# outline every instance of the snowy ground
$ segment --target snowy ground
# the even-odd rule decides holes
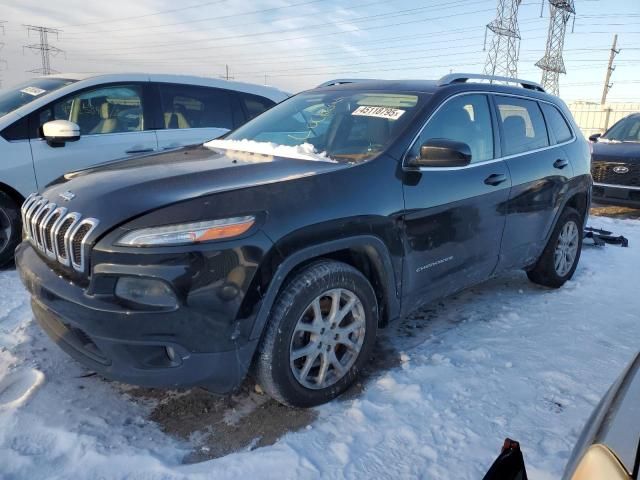
[[[299,431],[286,434],[272,445],[259,448],[259,439],[222,458],[185,465],[184,459],[195,460],[194,451],[208,453],[218,425],[207,424],[209,411],[199,393],[161,394],[135,390],[91,376],[54,346],[32,321],[27,297],[14,270],[0,273],[0,479],[85,478],[126,479],[231,478],[440,478],[479,479],[490,465],[507,435],[522,442],[531,479],[558,479],[583,423],[601,396],[638,349],[640,299],[638,293],[640,254],[640,221],[592,218],[591,225],[607,227],[630,238],[631,247],[586,248],[574,280],[557,292],[533,286],[520,271],[489,282],[398,323],[384,333],[380,346],[389,351],[361,387],[344,398],[302,416],[277,406],[265,409],[272,423],[274,411]],[[254,393],[229,401],[222,415],[225,426],[234,425],[272,404]],[[163,407],[186,399],[184,405],[197,405],[190,414],[191,425],[201,423],[198,433],[170,435],[171,415],[160,416]]]

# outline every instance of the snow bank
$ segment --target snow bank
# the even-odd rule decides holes
[[[521,441],[531,480],[559,478],[583,424],[607,388],[636,353],[639,333],[637,288],[640,259],[640,222],[592,218],[590,224],[628,236],[632,247],[585,248],[575,279],[559,290],[542,289],[528,282],[523,272],[514,272],[435,305],[383,331],[381,343],[392,348],[395,367],[386,367],[365,381],[364,390],[318,409],[319,417],[311,428],[287,435],[274,445],[192,465],[180,464],[191,445],[166,437],[148,417],[149,407],[131,399],[122,388],[94,377],[82,378],[83,369],[49,341],[32,320],[27,297],[14,270],[0,273],[0,385],[9,386],[0,397],[0,478],[205,479],[271,478],[275,479],[372,478],[481,479],[507,436]]]
[[[213,140],[204,144],[205,147],[213,149],[222,149],[271,156],[277,156],[305,160],[330,162],[335,163],[325,152],[319,153],[315,151],[315,147],[309,143],[305,143],[295,146],[288,146],[267,142],[262,142],[247,140],[232,140],[220,139],[218,140]]]

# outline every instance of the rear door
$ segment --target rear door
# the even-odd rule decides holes
[[[512,177],[512,187],[507,210],[507,214],[500,268],[504,269],[524,267],[535,262],[546,244],[547,235],[552,227],[560,206],[564,188],[572,174],[572,168],[563,146],[566,141],[558,142],[553,135],[549,135],[540,104],[537,100],[496,94],[494,98],[500,130],[503,155]]]
[[[31,115],[29,121],[32,132],[30,143],[38,186],[41,188],[65,173],[86,168],[118,159],[152,152],[157,149],[157,140],[154,132],[148,129],[146,124],[148,117],[145,112],[147,105],[146,83],[124,83],[98,86],[89,88],[62,98],[39,110]],[[79,125],[81,137],[78,141],[68,142],[62,147],[51,147],[42,136],[42,125],[51,120],[69,120]]]
[[[492,274],[498,262],[501,240],[505,222],[504,214],[511,184],[507,165],[498,157],[494,133],[495,123],[487,95],[474,93],[455,96],[445,101],[431,118],[407,154],[417,157],[421,145],[430,139],[442,138],[463,142],[469,145],[472,153],[471,165],[463,167],[434,167],[422,168],[417,172],[405,172],[404,192],[407,212],[404,219],[406,248],[404,275],[404,306],[408,311],[429,300],[455,292],[467,286],[484,280]]]
[[[210,87],[176,84],[158,83],[161,109],[160,128],[157,132],[159,148],[163,150],[198,144],[220,137],[245,121],[245,116],[235,92],[227,90]]]

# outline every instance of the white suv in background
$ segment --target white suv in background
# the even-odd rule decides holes
[[[34,79],[10,89],[0,91],[0,266],[11,260],[21,232],[19,209],[25,197],[66,173],[118,159],[200,143],[216,138],[246,122],[286,98],[287,94],[274,88],[236,82],[196,77],[154,74],[117,74],[97,75],[59,74]]]

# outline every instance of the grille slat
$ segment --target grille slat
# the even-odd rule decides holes
[[[608,184],[626,186],[640,187],[640,163],[609,162],[607,161],[596,161],[592,163],[592,175],[594,182]],[[622,166],[628,168],[628,172],[620,174],[615,172],[614,167]]]
[[[51,258],[66,266],[85,273],[85,259],[90,246],[87,240],[90,235],[100,222],[92,217],[83,219],[81,214],[76,212],[67,213],[67,208],[57,207],[55,203],[50,202],[38,195],[32,195],[24,202],[21,213],[26,237],[33,246]]]

